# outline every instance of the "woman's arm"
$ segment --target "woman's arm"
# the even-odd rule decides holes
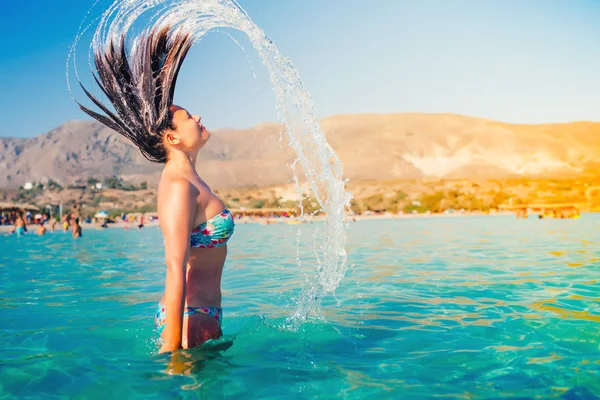
[[[186,268],[189,254],[191,229],[196,214],[197,202],[195,193],[196,189],[185,179],[169,182],[161,188],[159,193],[160,199],[158,206],[159,219],[165,242],[165,256],[167,268],[165,293],[166,325],[163,335],[164,343],[160,350],[160,353],[174,351],[180,349],[182,340],[182,327],[186,288]]]

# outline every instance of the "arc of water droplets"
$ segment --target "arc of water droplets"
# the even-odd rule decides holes
[[[196,41],[209,31],[221,28],[231,28],[245,33],[266,67],[278,102],[277,111],[279,121],[285,126],[289,141],[298,156],[292,166],[297,192],[301,193],[295,167],[300,164],[315,198],[326,215],[325,225],[317,229],[314,239],[314,250],[317,262],[316,277],[313,281],[308,279],[302,290],[295,313],[288,320],[293,327],[304,321],[311,312],[318,311],[322,297],[335,291],[347,269],[347,258],[344,246],[346,239],[344,218],[345,210],[352,196],[345,189],[340,160],[328,143],[314,114],[312,101],[291,61],[281,55],[275,46],[235,0],[123,0],[114,2],[101,16],[93,37],[91,49],[100,49],[113,39],[127,32],[131,51],[137,48],[132,28],[143,21],[145,30],[152,26],[169,26],[189,32]],[[79,33],[69,55],[76,73],[75,48],[78,41],[91,24]],[[299,255],[296,262],[302,267]]]

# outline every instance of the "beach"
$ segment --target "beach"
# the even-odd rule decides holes
[[[345,222],[354,222],[378,220],[393,220],[416,219],[441,218],[479,217],[488,216],[511,216],[515,214],[508,212],[497,212],[493,213],[475,212],[458,212],[454,213],[434,213],[412,214],[399,214],[383,213],[379,215],[347,215]],[[236,219],[236,224],[257,224],[261,225],[278,224],[298,224],[300,220],[306,223],[320,222],[325,220],[325,216],[307,216],[299,219],[294,217],[270,218],[253,218],[245,217]],[[109,223],[103,228],[98,224],[86,223],[84,222],[80,224],[84,230],[125,229],[138,230],[137,225],[133,222],[126,224],[119,220],[114,223]],[[144,222],[144,228],[160,227],[158,220]],[[10,225],[0,225],[0,232],[9,232],[14,228]],[[62,227],[58,222],[55,227],[55,232],[62,232]],[[35,230],[36,224],[29,224],[27,230]],[[51,226],[47,223],[43,225],[48,229],[47,233],[53,233],[49,230]]]

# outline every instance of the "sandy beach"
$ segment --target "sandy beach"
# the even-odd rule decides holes
[[[454,213],[391,214],[371,215],[346,215],[346,222],[356,222],[376,220],[394,220],[432,218],[454,218],[478,216],[510,216],[515,214],[508,212],[487,213],[479,212],[458,212]],[[294,218],[251,218],[245,217],[236,220],[236,224],[257,224],[261,225],[280,224],[298,224],[298,219]],[[133,223],[125,224],[121,222],[107,224],[107,227],[102,228],[95,224],[85,223],[80,224],[83,230],[124,229],[138,230],[137,225]],[[308,223],[323,221],[325,220],[325,216],[308,216],[303,218]],[[144,228],[148,228],[159,227],[159,221],[145,222]],[[0,225],[0,232],[7,233],[11,231],[13,227],[10,225]],[[35,224],[28,225],[29,233],[35,233]],[[55,229],[56,233],[62,231],[62,225],[57,223]],[[49,223],[44,225],[50,233]]]

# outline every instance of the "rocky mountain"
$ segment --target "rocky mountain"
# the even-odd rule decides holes
[[[322,119],[321,126],[329,142],[341,159],[346,177],[357,180],[445,178],[560,177],[600,173],[600,123],[588,122],[530,125],[511,124],[451,114],[369,114],[337,115]],[[146,181],[151,185],[157,182],[161,166],[146,161],[140,152],[119,135],[95,121],[72,121],[35,138],[0,138],[0,170],[0,187],[16,187],[28,181],[43,181],[51,178],[65,185],[89,177],[100,178],[117,175],[127,180]],[[215,188],[262,186],[283,183],[291,178],[290,164],[294,155],[279,124],[265,123],[246,130],[217,129],[212,131],[212,137],[200,154],[197,167],[202,177]]]

